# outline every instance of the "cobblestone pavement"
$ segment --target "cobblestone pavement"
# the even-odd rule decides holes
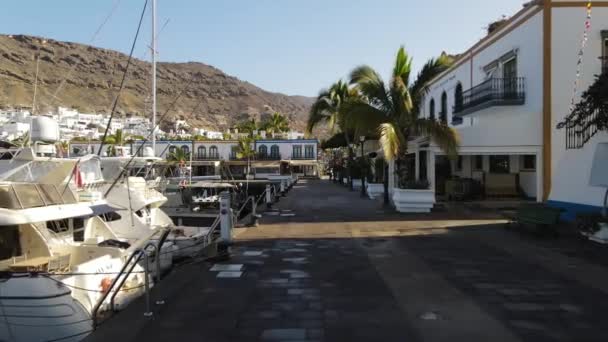
[[[218,264],[196,263],[185,265],[165,279],[159,288],[167,303],[158,309],[153,320],[143,318],[143,299],[104,324],[89,340],[150,341],[182,340],[187,341],[563,341],[606,341],[608,330],[605,318],[608,313],[608,252],[596,246],[565,239],[537,240],[502,229],[503,220],[496,214],[465,211],[436,212],[430,215],[400,215],[382,207],[381,203],[360,198],[358,193],[326,181],[302,181],[276,205],[274,211],[265,212],[258,228],[238,229],[232,260]]]

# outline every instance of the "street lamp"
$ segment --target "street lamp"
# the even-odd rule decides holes
[[[365,186],[366,170],[364,166],[364,148],[365,136],[360,136],[359,139],[361,147],[361,167],[362,165],[361,172],[361,197],[365,197],[366,195]]]

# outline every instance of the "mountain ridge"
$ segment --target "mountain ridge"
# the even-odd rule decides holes
[[[82,44],[26,35],[0,35],[0,107],[32,107],[36,69],[36,56],[40,55],[36,101],[37,112],[45,112],[58,106],[71,107],[83,112],[109,113],[129,56],[114,50]],[[184,62],[157,62],[157,113],[164,113],[180,92],[184,93],[160,128],[166,129],[171,128],[171,120],[186,119],[192,126],[217,130],[223,130],[244,119],[262,120],[273,111],[278,111],[287,117],[293,129],[304,130],[308,111],[315,98],[267,91],[252,84],[225,73],[218,68],[198,61]],[[150,63],[136,58],[132,58],[124,88],[117,106],[117,112],[122,116],[129,114],[149,116],[151,112],[150,97],[151,80]]]

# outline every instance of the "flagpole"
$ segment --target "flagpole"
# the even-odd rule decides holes
[[[156,113],[157,108],[156,99],[156,93],[157,89],[156,82],[156,64],[157,50],[156,27],[156,0],[152,0],[152,131],[152,147],[154,155],[155,157],[156,153]]]

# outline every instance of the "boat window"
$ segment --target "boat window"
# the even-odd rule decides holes
[[[41,192],[48,204],[62,204],[63,200],[57,189],[54,185],[48,184],[41,184],[40,187]]]
[[[27,208],[40,207],[45,205],[45,204],[35,184],[14,184],[13,187],[17,196],[17,197],[23,208]]]
[[[121,219],[121,217],[118,213],[114,212],[109,212],[99,215],[99,216],[103,221],[108,222],[117,221]]]
[[[85,241],[84,240],[84,233],[85,229],[84,220],[83,218],[74,218],[73,221],[73,240],[79,242]]]
[[[60,219],[62,220],[47,221],[46,224],[47,228],[55,233],[64,233],[68,231],[69,231],[69,223],[68,219]]]
[[[0,260],[5,260],[22,254],[19,236],[19,227],[15,225],[9,226],[0,226]]]
[[[0,187],[0,207],[8,209],[16,209],[21,208],[21,206],[12,187],[9,185],[5,186]]]

